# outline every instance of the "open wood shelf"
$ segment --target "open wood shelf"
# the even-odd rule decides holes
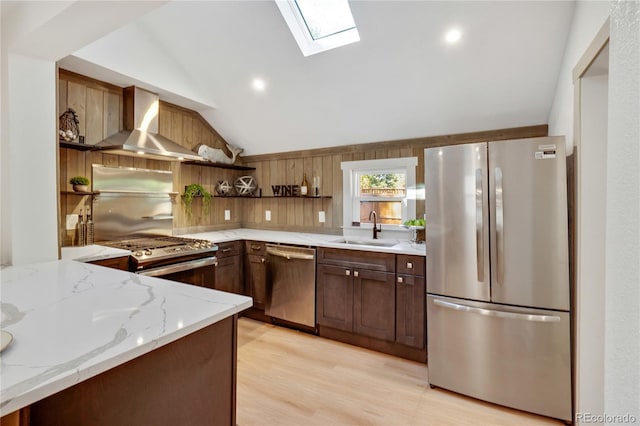
[[[313,199],[331,199],[333,196],[258,196],[252,196],[230,195],[215,195],[216,198],[233,198],[256,199]]]
[[[194,165],[219,168],[227,169],[240,170],[256,170],[256,168],[254,167],[245,166],[229,164],[219,163],[206,162],[198,161],[184,161],[183,164]]]
[[[60,140],[59,143],[60,147],[73,149],[76,150],[83,151],[87,151],[95,149],[95,145],[83,144],[76,142]]]
[[[61,194],[74,195],[84,196],[87,195],[95,195],[100,193],[98,192],[93,192],[75,191],[60,191]]]

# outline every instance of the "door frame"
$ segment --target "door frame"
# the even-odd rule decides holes
[[[574,176],[575,180],[573,218],[572,225],[574,238],[572,242],[574,266],[572,270],[573,280],[573,317],[574,321],[573,330],[573,384],[574,388],[573,399],[574,413],[583,411],[596,412],[598,407],[582,407],[582,390],[589,389],[593,392],[589,384],[580,383],[581,355],[579,350],[581,341],[582,323],[581,319],[582,311],[587,311],[588,306],[582,306],[581,301],[582,277],[581,246],[582,242],[581,227],[581,197],[583,169],[582,147],[583,137],[582,133],[583,103],[583,80],[586,76],[588,70],[608,44],[610,36],[610,22],[608,17],[581,57],[576,64],[572,72],[574,88],[574,100],[573,104],[574,116],[573,124],[575,168]],[[604,324],[604,299],[596,314],[601,314]],[[600,346],[591,350],[604,352],[604,341]],[[604,389],[600,389],[602,408],[604,407]],[[603,166],[606,170],[606,158],[602,158]],[[591,370],[588,374],[601,374]],[[604,281],[601,288],[604,294]],[[604,365],[602,365],[602,374],[604,374]]]

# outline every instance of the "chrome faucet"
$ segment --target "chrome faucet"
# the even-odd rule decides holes
[[[377,225],[377,214],[375,210],[371,210],[369,215],[369,219],[370,221],[373,215],[373,239],[377,239],[377,233],[382,232],[381,225]]]

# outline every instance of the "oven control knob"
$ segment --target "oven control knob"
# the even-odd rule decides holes
[[[152,253],[153,252],[149,249],[145,249],[144,252],[145,255],[151,255]]]
[[[197,241],[193,243],[194,248],[199,248],[200,246],[200,242]]]
[[[205,241],[204,244],[206,247],[210,247],[209,248],[213,246],[212,242],[210,241]]]
[[[143,255],[143,253],[142,252],[138,250],[139,251],[135,251],[134,256],[139,257]]]

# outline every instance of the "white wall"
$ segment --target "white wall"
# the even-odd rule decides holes
[[[3,172],[3,188],[1,200],[3,206],[2,229],[2,263],[17,265],[58,259],[56,161],[57,144],[56,95],[56,75],[54,62],[9,53],[7,72],[3,77],[8,80],[7,91],[2,94],[8,98],[8,110],[2,110],[2,122],[3,132],[8,138],[3,140],[2,164]]]
[[[581,79],[581,139],[578,153],[581,165],[588,165],[587,173],[581,173],[579,203],[580,215],[578,223],[580,240],[587,242],[578,246],[580,261],[577,267],[577,279],[580,284],[576,290],[577,322],[577,369],[576,373],[577,391],[577,403],[576,412],[604,413],[604,326],[605,312],[604,298],[605,268],[606,172],[608,101],[608,74]]]
[[[601,152],[602,146],[584,145],[598,143],[595,139],[584,138],[580,149],[591,153],[588,160],[582,164],[582,178],[589,182],[590,173],[601,174],[606,161],[605,197],[606,201],[604,215],[602,211],[589,212],[591,219],[597,228],[590,240],[582,239],[580,251],[597,257],[591,246],[602,244],[602,234],[596,235],[604,228],[605,243],[604,282],[589,298],[604,297],[604,341],[597,338],[581,342],[605,351],[603,364],[598,370],[604,371],[604,384],[603,401],[598,400],[597,393],[583,385],[597,383],[597,378],[590,378],[578,388],[579,409],[597,415],[632,415],[635,424],[640,424],[640,176],[640,132],[638,128],[640,119],[640,2],[632,1],[590,2],[578,2],[553,105],[549,119],[549,130],[552,135],[566,134],[569,146],[573,146],[573,95],[572,70],[611,12],[608,123],[606,155],[597,159],[597,152]],[[598,363],[597,355],[580,353],[578,357],[586,371],[578,371],[578,379],[589,375],[588,363]],[[596,310],[584,309],[581,316],[598,315],[597,307],[603,304],[595,303]],[[618,418],[610,417],[604,419],[604,423],[615,423]],[[602,186],[593,186],[594,191],[602,191]],[[594,273],[603,274],[596,264]],[[596,285],[598,277],[589,282]],[[589,326],[587,321],[578,327]],[[580,347],[581,352],[587,349]]]
[[[605,340],[605,413],[612,415],[629,413],[635,415],[635,424],[640,424],[640,1],[612,1],[610,23],[609,110],[609,124],[607,158],[606,263],[605,306],[606,311]]]
[[[148,12],[165,4],[165,0],[142,2],[101,2],[67,1],[51,3],[35,2],[0,2],[1,18],[1,58],[2,95],[0,116],[2,144],[0,151],[1,182],[0,206],[1,237],[0,263],[17,265],[58,259],[57,212],[57,139],[56,82],[55,61],[81,47]],[[69,25],[69,22],[81,22],[81,25]]]
[[[563,61],[556,88],[556,92],[548,120],[549,130],[549,135],[554,136],[564,135],[567,145],[567,154],[572,153],[574,143],[573,136],[573,88],[572,73],[573,69],[587,47],[609,16],[609,1],[587,1],[581,0],[576,4],[572,26],[565,50]]]

